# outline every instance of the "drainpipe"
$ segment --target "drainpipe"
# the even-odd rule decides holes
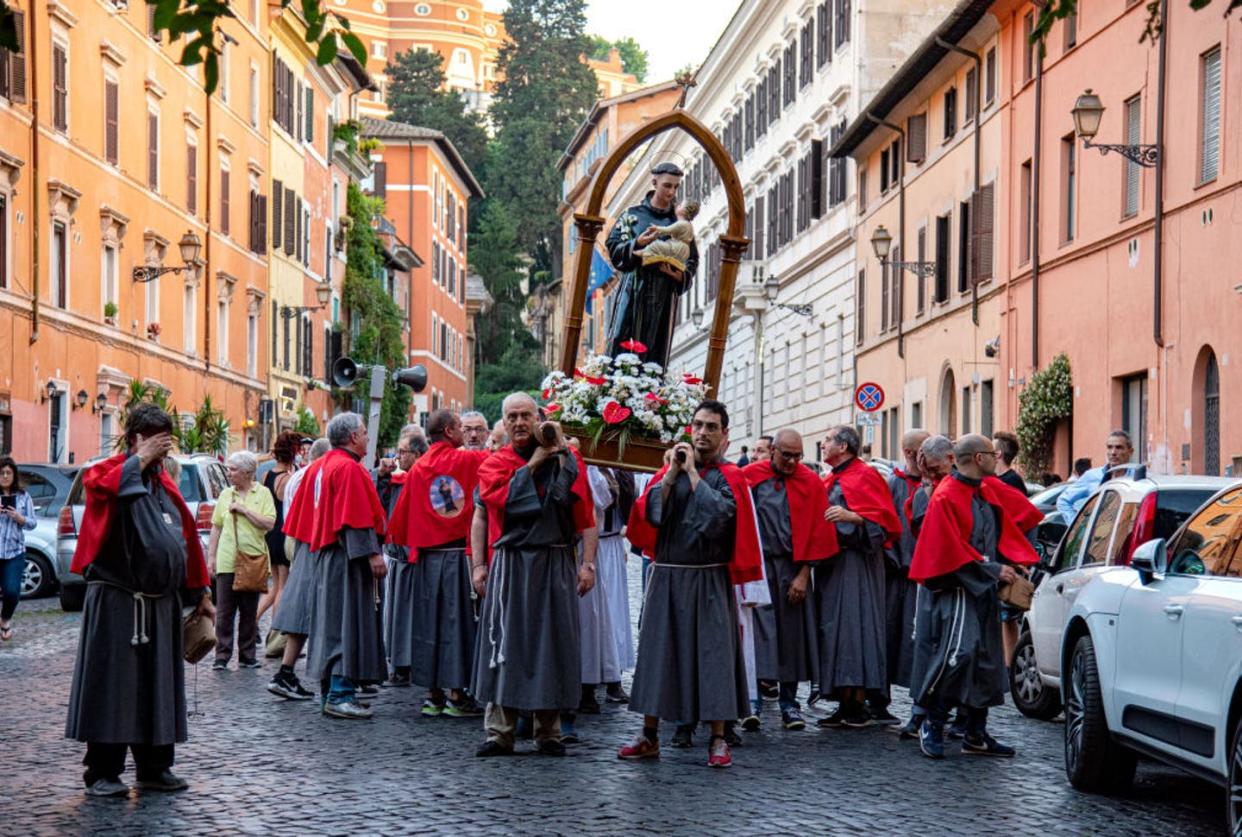
[[[34,14],[30,23],[31,36],[28,41],[28,61],[30,85],[29,99],[32,116],[31,136],[32,242],[33,261],[32,280],[32,316],[29,343],[34,344],[39,339],[40,289],[40,256],[41,252],[40,231],[43,223],[40,206],[40,194],[41,184],[39,151],[40,147],[39,128],[38,62],[37,53],[39,40],[36,31]],[[17,33],[20,37],[25,33]]]
[[[1157,90],[1156,139],[1157,157],[1155,167],[1154,227],[1153,316],[1153,337],[1157,347],[1165,347],[1162,327],[1163,253],[1162,240],[1164,207],[1163,184],[1165,157],[1165,148],[1164,144],[1168,7],[1167,0],[1160,0],[1160,15],[1161,25],[1159,39]]]
[[[869,112],[865,115],[871,122],[889,129],[897,133],[900,141],[899,170],[899,232],[898,239],[899,255],[901,260],[907,259],[907,251],[905,245],[905,209],[904,156],[907,152],[904,132],[902,128],[890,122],[876,117]],[[898,267],[896,292],[898,305],[897,318],[897,351],[900,358],[904,359],[904,332],[903,328],[904,310],[904,269]]]
[[[205,163],[205,209],[204,274],[203,278],[204,298],[203,320],[204,324],[204,361],[205,373],[211,370],[211,325],[212,319],[211,286],[212,261],[211,256],[213,227],[212,222],[212,193],[213,171],[210,165],[211,149],[214,145],[212,133],[212,111],[210,95],[204,95],[205,108],[204,117],[206,146]],[[272,329],[277,328],[273,322]]]
[[[1031,326],[1032,332],[1032,350],[1031,366],[1033,370],[1038,368],[1040,323],[1040,297],[1039,290],[1040,268],[1040,188],[1042,145],[1042,52],[1037,52],[1036,57],[1034,96],[1034,137],[1032,161],[1032,185],[1030,231],[1031,240],[1032,302]],[[1071,463],[1072,461],[1072,419],[1071,421]]]
[[[974,62],[976,74],[976,87],[973,92],[974,124],[973,149],[973,195],[978,195],[981,185],[981,91],[983,83],[983,74],[982,59],[980,55],[937,37],[935,42],[941,47],[969,58]],[[978,300],[978,283],[972,275],[971,280],[971,314],[972,322],[976,327],[979,323]],[[971,96],[971,91],[966,92]]]

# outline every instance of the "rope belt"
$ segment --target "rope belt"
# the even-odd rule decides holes
[[[675,564],[660,562],[652,562],[651,566],[657,568],[699,569],[706,569],[724,567],[730,566],[727,562],[698,565]]]
[[[149,643],[148,626],[150,618],[147,602],[161,599],[172,594],[148,594],[130,590],[121,585],[110,582],[95,580],[87,583],[106,586],[123,591],[133,598],[133,634],[131,638],[131,646],[145,645]]]

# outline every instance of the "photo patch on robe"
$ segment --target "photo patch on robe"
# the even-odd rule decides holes
[[[429,491],[429,499],[432,507],[439,516],[447,518],[454,518],[460,515],[464,508],[465,493],[460,483],[450,475],[438,475],[431,480]]]

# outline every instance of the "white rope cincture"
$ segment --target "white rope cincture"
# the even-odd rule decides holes
[[[505,555],[501,552],[497,552],[494,562],[497,578],[495,584],[496,601],[494,606],[488,608],[488,635],[491,648],[489,659],[489,668],[494,669],[500,664],[505,662],[505,656],[502,645],[504,641],[504,629],[503,620],[505,595],[504,586],[507,580]],[[500,640],[496,640],[496,631],[498,618],[500,622]]]

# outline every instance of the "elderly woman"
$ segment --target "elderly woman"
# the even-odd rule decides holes
[[[0,641],[10,641],[13,636],[12,618],[18,605],[26,562],[25,532],[36,528],[35,510],[30,495],[23,489],[17,464],[10,456],[0,457],[0,592],[4,601],[0,609]]]
[[[258,459],[250,451],[238,451],[229,456],[226,463],[230,485],[219,495],[212,517],[212,527],[208,549],[208,570],[216,579],[216,623],[217,645],[213,670],[225,670],[232,655],[235,620],[239,621],[238,652],[239,668],[258,668],[260,663],[256,655],[259,592],[240,592],[233,589],[236,560],[239,553],[254,555],[268,553],[265,535],[275,524],[276,510],[272,492],[254,482]]]

